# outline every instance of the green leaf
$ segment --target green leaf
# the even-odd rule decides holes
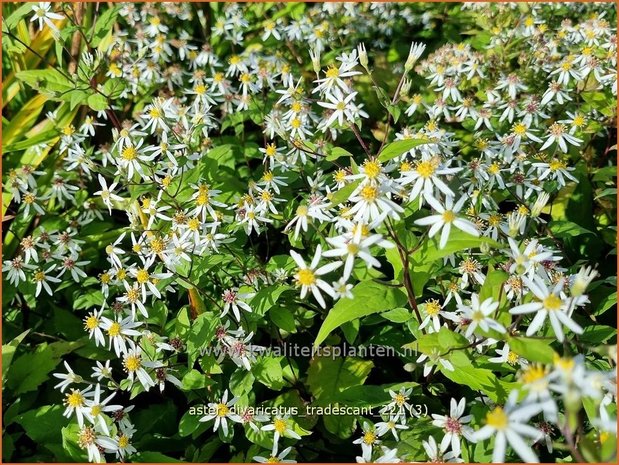
[[[67,92],[75,88],[74,83],[70,81],[67,77],[54,68],[48,68],[50,69],[34,70],[26,70],[16,73],[17,78],[31,87],[36,90],[40,90],[41,93],[54,95],[57,93],[62,93]]]
[[[382,313],[381,316],[386,319],[392,322],[397,323],[403,323],[409,321],[413,317],[412,313],[406,308],[395,308],[395,309]]]
[[[79,342],[55,342],[51,344],[44,343],[37,346],[34,352],[26,353],[15,360],[8,373],[7,380],[7,385],[16,395],[39,389],[41,384],[49,380],[49,373],[54,370],[61,360],[62,356],[84,345],[84,342]]]
[[[451,353],[448,357],[454,368],[454,371],[447,370],[439,364],[440,369],[444,376],[457,383],[468,387],[474,390],[480,390],[490,397],[494,402],[501,402],[506,398],[508,393],[505,388],[506,386],[502,383],[498,379],[491,370],[474,367],[466,355],[461,351],[456,351]]]
[[[294,333],[298,331],[297,330],[294,317],[292,313],[289,309],[282,307],[274,307],[269,312],[269,317],[274,324],[281,329],[290,333]]]
[[[30,331],[30,328],[16,337],[9,343],[2,346],[2,375],[3,385],[6,380],[6,373],[10,366],[15,353],[17,347],[22,341],[25,337]]]
[[[35,145],[51,142],[58,137],[58,131],[54,129],[45,131],[34,136],[13,144],[3,147],[3,152],[6,153],[22,150],[24,150]]]
[[[90,108],[95,111],[102,111],[108,109],[108,103],[107,98],[100,94],[96,93],[89,96],[87,100],[87,103]]]
[[[512,351],[524,358],[530,361],[548,364],[553,362],[554,355],[554,351],[550,346],[551,340],[525,337],[513,337],[508,339],[509,346]]]
[[[307,374],[307,384],[310,391],[316,399],[316,405],[326,405],[340,393],[351,387],[361,385],[365,382],[374,365],[372,361],[349,357],[349,358],[340,357],[336,358],[318,356],[312,359]]]
[[[182,380],[182,388],[185,390],[201,389],[209,385],[215,383],[204,374],[197,370],[193,369],[186,373]]]
[[[505,282],[508,278],[509,274],[500,270],[489,270],[483,284],[480,290],[479,295],[480,302],[482,302],[491,296],[494,301],[499,301],[499,296],[503,296],[502,287]]]
[[[352,182],[351,182],[335,192],[331,198],[331,202],[332,206],[336,206],[344,202],[347,202],[349,198],[358,186],[362,180],[357,180]]]
[[[33,3],[28,2],[18,8],[6,18],[3,22],[3,27],[5,27],[11,32],[17,25],[22,18],[30,13],[34,14],[33,9]]]
[[[587,234],[595,234],[594,232],[587,229],[573,222],[569,221],[551,221],[548,225],[549,228],[555,236],[560,238],[571,237],[576,237]]]
[[[405,139],[401,140],[398,140],[391,143],[384,147],[378,157],[378,161],[384,162],[400,156],[415,147],[428,143],[428,141],[420,139]]]
[[[231,375],[229,383],[229,387],[234,396],[240,397],[251,392],[255,378],[252,373],[243,369],[238,369]]]
[[[207,312],[200,315],[192,322],[191,329],[187,338],[187,349],[190,365],[191,366],[198,356],[199,350],[203,347],[207,346],[213,338],[219,319],[212,313]]]
[[[330,311],[324,321],[314,342],[317,345],[324,341],[329,334],[344,323],[350,321],[375,313],[393,309],[398,307],[402,307],[407,301],[405,293],[398,288],[389,286],[373,281],[365,281],[356,285],[352,290],[353,299],[344,298],[338,301]]]
[[[182,463],[182,461],[161,453],[153,451],[140,451],[131,457],[131,461],[139,463]]]
[[[272,285],[261,288],[252,299],[249,304],[256,315],[263,315],[272,307],[277,304],[280,296],[284,292],[292,289],[291,286],[285,285]]]
[[[113,27],[121,7],[116,5],[112,7],[109,6],[96,20],[91,31],[91,43],[92,47],[97,47],[102,40],[109,34],[111,34]]]
[[[333,161],[342,157],[354,157],[351,153],[344,149],[340,147],[334,147],[331,151],[326,157],[327,162],[328,161]]]
[[[283,370],[281,364],[283,357],[265,356],[256,362],[252,369],[252,372],[256,380],[273,390],[280,390],[285,384],[283,376]]]
[[[198,407],[202,408],[204,406],[195,406],[191,406],[185,413],[181,418],[178,428],[179,435],[182,437],[186,437],[191,435],[200,425],[202,423],[198,420],[207,413],[204,412],[204,414],[194,413],[194,408],[197,412]]]
[[[424,240],[422,244],[411,256],[411,261],[415,264],[422,265],[427,263],[447,256],[457,252],[465,251],[468,249],[479,248],[485,244],[490,247],[495,248],[501,248],[501,244],[487,237],[476,237],[452,227],[447,245],[443,249],[439,249],[438,244],[438,238],[428,238]]]
[[[37,443],[43,444],[59,442],[58,430],[59,426],[68,423],[69,420],[62,416],[64,408],[60,405],[44,405],[44,406],[28,411],[17,418],[16,422],[23,427],[29,437]]]

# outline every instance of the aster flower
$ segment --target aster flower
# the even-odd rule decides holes
[[[310,290],[315,298],[324,309],[326,304],[320,292],[322,290],[332,297],[336,296],[335,292],[329,284],[319,277],[341,267],[341,262],[331,263],[317,268],[322,254],[322,247],[319,245],[309,266],[307,266],[301,255],[294,251],[290,251],[291,256],[298,266],[298,269],[295,275],[295,279],[301,287],[301,298],[304,298]]]

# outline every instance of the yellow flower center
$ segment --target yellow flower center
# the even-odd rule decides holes
[[[369,431],[364,433],[363,440],[364,443],[369,445],[373,444],[376,440],[376,434],[373,432]]]
[[[497,429],[501,430],[506,428],[508,424],[508,417],[504,411],[501,407],[497,407],[486,415],[486,423],[491,426]]]
[[[134,147],[130,146],[128,146],[123,149],[121,156],[124,159],[128,161],[131,161],[137,158],[137,151]]]
[[[415,168],[417,172],[420,176],[424,178],[428,178],[432,176],[436,170],[435,166],[433,162],[428,160],[424,160],[426,161],[419,162],[416,166]]]
[[[118,439],[118,444],[119,448],[123,449],[127,447],[129,444],[129,439],[126,435],[122,434],[121,434]]]
[[[376,160],[366,160],[363,165],[364,173],[368,178],[373,179],[377,177],[381,172],[381,163]]]
[[[339,70],[337,67],[333,66],[331,66],[326,72],[326,77],[332,79],[338,78],[339,76]]]
[[[308,269],[300,269],[297,274],[297,280],[300,284],[305,286],[309,286],[313,285],[316,281],[316,279],[315,275],[312,270]]]
[[[93,315],[91,315],[86,318],[85,322],[85,326],[88,330],[92,330],[98,327],[99,325],[99,320]]]
[[[560,309],[562,305],[562,301],[561,298],[554,294],[550,294],[550,295],[546,297],[543,301],[543,305],[546,310],[551,311],[555,311]]]
[[[546,375],[546,371],[542,366],[538,365],[530,365],[522,374],[522,381],[526,384],[530,384],[541,379]]]
[[[120,335],[121,329],[121,325],[117,322],[113,322],[110,326],[107,331],[108,335],[111,337],[116,337]]]
[[[74,408],[83,406],[84,402],[84,398],[82,394],[78,391],[73,390],[70,394],[69,393],[66,397],[65,401],[66,405],[67,405]]]
[[[378,190],[376,187],[370,186],[365,186],[361,191],[360,196],[365,200],[369,202],[373,202],[377,198],[378,194]]]
[[[519,123],[513,126],[513,131],[516,135],[520,136],[524,136],[526,133],[527,128],[523,123]]]
[[[456,216],[454,212],[450,210],[446,210],[442,215],[443,220],[445,223],[449,223],[453,222],[456,218]]]
[[[561,161],[557,159],[553,159],[549,164],[549,169],[552,171],[556,171],[560,169],[565,169],[567,165],[566,164],[566,163]]]
[[[147,270],[143,269],[139,269],[136,274],[136,280],[141,284],[148,282],[150,276]]]
[[[512,351],[509,351],[507,357],[507,363],[513,366],[514,365],[516,364],[519,358],[518,354]]]
[[[217,406],[217,413],[216,411],[217,416],[221,417],[225,417],[229,412],[229,408],[224,404],[223,403],[219,403]]]
[[[281,419],[275,419],[273,424],[274,424],[275,431],[279,433],[281,435],[285,432],[287,428],[287,424],[285,420]]]
[[[134,372],[138,370],[141,366],[141,357],[137,355],[130,355],[126,357],[124,361],[124,365],[125,369],[129,372]]]
[[[358,245],[353,243],[349,243],[348,245],[347,243],[347,250],[350,255],[354,255],[358,253],[359,249],[360,249]]]
[[[431,316],[435,316],[438,315],[441,309],[441,306],[438,300],[434,299],[432,299],[427,302],[426,301],[426,306],[425,310],[427,314]]]

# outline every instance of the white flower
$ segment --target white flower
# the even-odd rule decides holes
[[[355,116],[353,111],[354,101],[351,106],[351,103],[358,92],[353,92],[346,96],[337,88],[333,93],[326,94],[326,98],[329,102],[318,102],[319,107],[320,106],[334,111],[332,113],[321,125],[323,132],[327,130],[336,120],[340,126],[344,126],[344,121],[350,122],[354,122]]]
[[[39,29],[43,29],[43,23],[44,23],[57,34],[58,30],[52,20],[59,20],[64,19],[64,16],[58,14],[51,11],[51,2],[40,2],[31,6],[34,14],[30,21],[33,22],[38,20],[38,25]]]
[[[491,329],[505,334],[505,328],[499,323],[493,319],[489,318],[489,316],[496,311],[499,305],[499,302],[494,302],[492,298],[490,297],[480,303],[478,294],[471,294],[471,306],[459,306],[458,310],[463,313],[463,318],[470,321],[465,335],[468,339],[478,327],[487,332]]]
[[[502,364],[503,363],[507,363],[510,365],[514,365],[517,363],[522,367],[528,366],[527,360],[522,358],[516,353],[510,350],[510,347],[508,343],[505,343],[501,349],[496,349],[497,357],[489,358],[489,362]]]
[[[154,363],[150,362],[144,361],[142,357],[142,349],[133,342],[134,341],[129,340],[129,348],[123,358],[123,365],[124,369],[128,374],[128,379],[133,383],[136,376],[146,391],[155,386],[155,382],[144,368],[145,367],[152,367]]]
[[[263,431],[274,431],[274,444],[273,449],[275,452],[280,438],[285,437],[296,439],[301,439],[300,435],[290,428],[288,420],[290,416],[288,414],[283,416],[276,416],[271,424],[265,425],[260,429]]]
[[[108,207],[109,212],[111,215],[112,200],[120,202],[124,199],[123,198],[113,193],[113,190],[116,188],[117,184],[116,182],[112,183],[108,188],[105,178],[99,173],[98,178],[101,188],[100,190],[95,192],[94,195],[100,195],[104,204]]]
[[[464,461],[458,457],[459,453],[454,451],[446,452],[450,442],[441,441],[439,446],[433,436],[429,436],[428,441],[421,441],[430,463],[440,463],[444,462],[449,463],[460,463]]]
[[[332,287],[335,291],[335,295],[334,299],[348,298],[352,299],[353,297],[352,291],[353,285],[346,282],[345,278],[342,278],[336,282],[332,282]]]
[[[71,393],[67,393],[63,402],[66,408],[63,414],[65,417],[70,418],[75,412],[79,426],[83,426],[84,422],[84,417],[88,410],[88,406],[86,404],[87,399],[93,396],[93,391],[91,391],[92,386],[89,386],[83,390],[75,389],[71,389]]]
[[[38,269],[34,274],[33,278],[36,283],[35,297],[39,297],[38,296],[43,288],[51,296],[53,296],[53,292],[51,288],[48,283],[57,283],[61,280],[51,276],[47,275],[56,268],[56,265],[52,265],[46,270]]]
[[[101,361],[96,361],[96,367],[93,367],[93,372],[92,377],[97,379],[97,381],[101,381],[103,379],[107,378],[111,378],[112,369],[110,365],[110,360],[106,360],[105,365],[100,362]]]
[[[96,384],[93,398],[85,401],[88,408],[84,413],[87,419],[96,427],[100,428],[106,435],[110,435],[106,420],[106,419],[101,413],[114,412],[122,409],[122,405],[108,405],[109,401],[116,395],[115,391],[101,402],[101,389],[100,384]]]
[[[429,232],[429,237],[433,237],[438,231],[442,230],[439,246],[441,249],[445,247],[447,243],[452,224],[459,229],[467,233],[479,237],[479,233],[475,225],[470,221],[460,218],[456,215],[461,209],[468,197],[462,196],[454,206],[453,201],[451,197],[447,197],[445,203],[445,208],[434,198],[429,196],[425,198],[428,202],[439,214],[430,216],[416,220],[414,224],[423,225],[431,225]]]
[[[472,427],[465,425],[472,420],[472,415],[463,416],[466,404],[466,399],[462,398],[458,403],[453,397],[450,402],[450,414],[447,416],[432,414],[433,421],[432,424],[444,430],[445,435],[441,441],[440,446],[441,450],[446,450],[449,443],[451,443],[451,449],[456,455],[460,455],[461,448],[460,437],[462,436],[471,442],[473,432]]]
[[[381,222],[388,216],[396,220],[400,219],[399,213],[403,213],[404,209],[390,199],[391,193],[391,188],[386,184],[373,185],[361,183],[359,187],[352,193],[349,199],[354,205],[348,212],[349,216],[354,214],[354,222],[370,222],[372,221]]]
[[[418,60],[425,50],[426,46],[424,43],[417,43],[413,42],[410,47],[409,52],[407,59],[405,63],[405,71],[411,70],[414,65],[417,60]]]
[[[392,390],[388,390],[392,400],[380,410],[380,414],[388,414],[395,419],[399,419],[402,424],[404,424],[406,419],[406,412],[410,412],[412,407],[408,402],[413,388],[404,389],[406,388],[401,388],[397,393]]]
[[[274,447],[271,453],[271,456],[267,458],[262,456],[254,456],[252,459],[259,463],[296,463],[296,461],[290,459],[286,460],[285,458],[291,451],[293,447],[288,447],[282,451],[278,455],[277,451],[277,447]]]
[[[323,280],[318,277],[326,274],[340,267],[342,262],[331,263],[316,269],[321,257],[322,249],[319,244],[309,268],[305,263],[302,257],[295,251],[290,251],[291,256],[299,267],[294,277],[297,282],[301,287],[301,298],[305,298],[308,291],[311,291],[315,298],[322,307],[326,309],[326,304],[320,292],[321,289],[332,297],[337,296],[332,287]]]
[[[130,336],[141,336],[140,332],[134,329],[143,323],[132,321],[131,316],[124,319],[112,320],[105,317],[101,317],[101,325],[102,329],[106,330],[107,334],[110,339],[109,347],[114,346],[115,352],[118,356],[127,352],[126,339]]]
[[[507,442],[525,462],[535,463],[539,461],[537,457],[521,436],[537,439],[541,434],[539,430],[525,423],[540,411],[539,406],[531,404],[516,405],[518,391],[513,389],[504,407],[497,406],[491,411],[487,413],[485,426],[473,434],[473,440],[477,442],[486,439],[495,434],[494,448],[492,458],[493,462],[504,462]]]
[[[362,448],[362,455],[366,460],[370,460],[372,453],[373,447],[381,442],[378,438],[378,435],[376,431],[374,426],[369,423],[364,421],[363,428],[363,436],[353,441],[353,444],[360,444]]]
[[[386,434],[387,434],[390,430],[396,441],[400,441],[399,440],[398,430],[405,430],[409,428],[406,424],[396,423],[397,417],[390,417],[388,421],[380,422],[375,425],[377,435],[381,437]]]
[[[435,158],[423,159],[415,163],[412,169],[404,171],[399,181],[402,186],[413,183],[413,187],[409,194],[411,200],[415,199],[422,193],[426,198],[430,197],[434,197],[434,190],[437,189],[447,196],[455,196],[454,192],[437,176],[442,175],[450,175],[461,171],[461,168],[451,168],[441,167],[439,161]]]
[[[222,295],[222,298],[224,302],[224,307],[222,312],[220,318],[224,316],[228,313],[231,308],[237,321],[241,320],[239,307],[244,310],[250,313],[252,312],[251,307],[240,299],[247,299],[253,297],[256,293],[238,293],[238,290],[234,289],[226,289]]]
[[[594,278],[598,276],[598,272],[589,266],[585,267],[583,266],[576,275],[573,275],[570,280],[571,282],[570,291],[573,296],[577,297],[581,296]]]
[[[360,226],[356,228],[356,234],[351,238],[343,235],[327,238],[326,241],[334,248],[323,253],[324,257],[342,257],[344,261],[344,266],[343,277],[346,281],[349,278],[353,268],[355,258],[359,257],[365,262],[368,268],[376,267],[380,267],[380,262],[371,255],[370,248],[373,245],[381,242],[385,246],[382,235],[378,234],[374,234],[366,237],[362,237],[362,232],[363,228]]]
[[[96,347],[100,345],[105,346],[105,339],[103,333],[101,329],[101,316],[103,309],[96,311],[96,310],[88,314],[84,319],[84,323],[85,329],[89,331],[89,338],[94,337]]]
[[[217,431],[220,425],[226,437],[228,434],[228,420],[237,423],[241,421],[240,417],[234,413],[232,407],[238,402],[239,398],[238,397],[234,397],[228,401],[228,390],[226,389],[219,403],[209,403],[210,413],[199,419],[200,422],[205,422],[215,419],[213,431]]]
[[[523,275],[534,271],[537,265],[542,262],[551,258],[553,254],[548,251],[538,252],[538,241],[534,239],[527,243],[527,245],[524,251],[520,253],[520,246],[510,237],[508,237],[508,241],[511,250],[509,255],[513,262],[510,266],[509,271],[511,273],[515,273],[519,275]]]
[[[427,377],[435,366],[439,366],[448,371],[454,371],[454,368],[450,361],[441,357],[441,353],[436,349],[429,354],[423,354],[417,358],[416,363],[426,362],[424,364],[423,376]]]
[[[64,392],[67,387],[74,383],[79,383],[83,381],[82,377],[74,373],[66,361],[64,361],[65,368],[67,369],[68,374],[58,373],[54,373],[53,376],[62,380],[61,382],[54,386],[54,388],[59,388],[61,392]]]
[[[553,123],[549,129],[549,134],[547,137],[546,141],[539,150],[544,150],[549,147],[556,142],[561,150],[565,153],[569,152],[568,151],[567,143],[575,146],[579,146],[583,141],[568,133],[564,125],[559,123]]]
[[[534,276],[533,280],[523,275],[522,279],[524,283],[530,289],[537,301],[520,305],[510,310],[510,314],[523,314],[536,312],[535,316],[531,322],[526,332],[527,337],[535,334],[541,327],[548,316],[554,332],[559,342],[564,341],[564,335],[561,323],[577,334],[583,334],[583,328],[572,320],[568,314],[569,308],[569,302],[565,302],[560,295],[564,283],[561,279],[550,291],[540,276]]]

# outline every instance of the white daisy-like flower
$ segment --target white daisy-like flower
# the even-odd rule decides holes
[[[214,424],[213,431],[217,431],[221,427],[225,436],[227,436],[229,431],[228,424],[228,420],[236,423],[241,422],[241,418],[234,412],[233,406],[238,402],[239,398],[234,396],[232,399],[228,400],[228,391],[226,388],[221,399],[218,403],[209,403],[209,414],[208,414],[198,420],[201,422],[205,422],[215,419]]]
[[[322,247],[318,245],[313,259],[309,266],[307,266],[301,255],[294,251],[290,251],[291,256],[299,267],[294,277],[296,281],[301,287],[301,298],[304,298],[310,290],[322,308],[326,308],[326,304],[320,292],[322,290],[332,297],[336,298],[336,293],[332,287],[319,277],[341,267],[341,262],[331,263],[318,268],[322,252]]]
[[[522,281],[534,295],[536,301],[516,306],[510,310],[510,314],[519,314],[536,313],[527,330],[525,335],[530,336],[538,332],[548,317],[555,335],[560,343],[565,339],[562,324],[577,334],[583,334],[583,328],[571,319],[569,315],[569,301],[565,300],[560,296],[565,281],[561,280],[551,289],[548,289],[542,278],[536,275],[531,279],[525,276],[522,277]]]
[[[498,406],[486,414],[486,424],[472,435],[475,442],[484,440],[495,434],[494,447],[492,457],[493,462],[504,462],[507,443],[509,443],[517,454],[526,462],[536,463],[539,459],[525,441],[522,436],[535,439],[541,437],[541,432],[532,426],[525,424],[541,410],[538,405],[529,403],[517,406],[518,390],[512,390],[504,407]]]
[[[462,196],[454,206],[452,197],[446,197],[445,206],[441,205],[435,198],[427,196],[426,200],[438,214],[432,215],[416,220],[414,223],[423,226],[430,225],[429,237],[432,237],[442,230],[439,245],[441,249],[445,247],[448,240],[452,225],[461,230],[476,237],[480,235],[476,227],[472,222],[457,216],[467,199],[467,196]]]
[[[490,297],[481,302],[480,302],[478,294],[471,294],[471,302],[470,306],[461,305],[458,309],[462,314],[463,318],[469,322],[465,335],[468,339],[478,327],[487,332],[491,329],[501,333],[505,333],[505,328],[495,320],[488,317],[498,309],[499,302],[496,302]]]

